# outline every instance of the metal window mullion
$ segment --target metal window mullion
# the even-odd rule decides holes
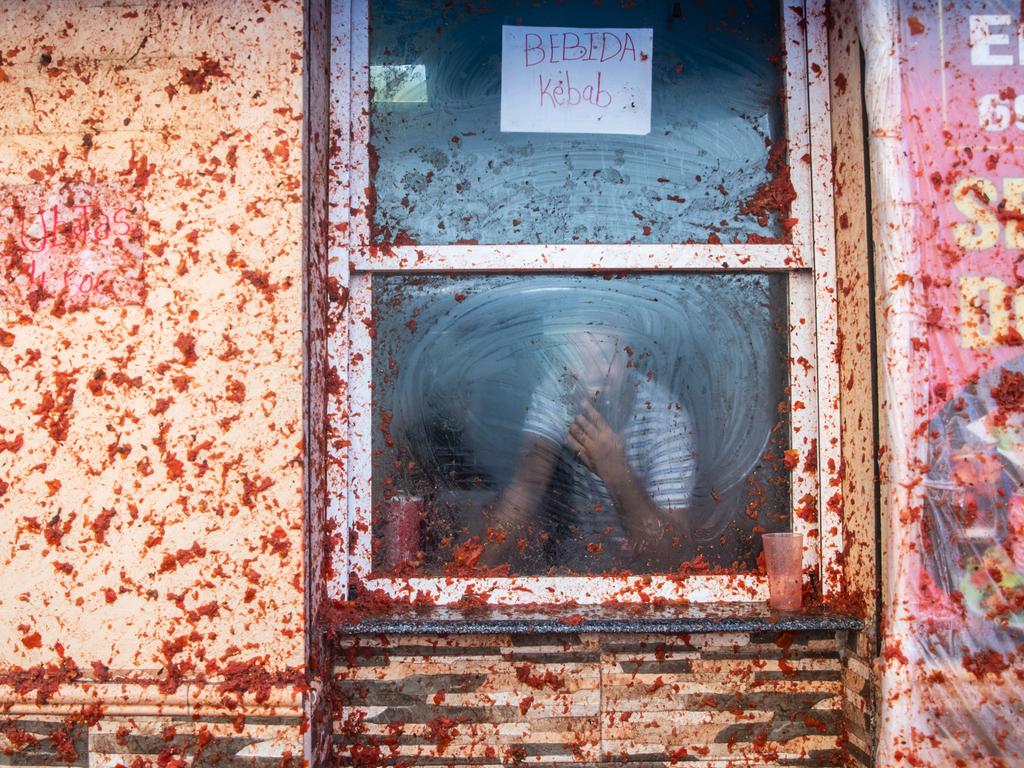
[[[789,305],[790,447],[798,452],[798,460],[790,475],[792,530],[803,534],[805,543],[804,567],[816,569],[820,562],[820,538],[816,519],[821,516],[818,510],[819,489],[817,468],[818,414],[813,274],[809,270],[791,273],[789,280]]]
[[[326,448],[327,520],[334,533],[334,543],[328,550],[330,571],[333,575],[326,592],[333,599],[343,599],[348,594],[348,536],[349,530],[347,489],[348,485],[348,427],[346,418],[349,350],[347,295],[349,284],[349,261],[350,179],[347,165],[350,154],[350,84],[351,58],[349,5],[341,0],[333,0],[331,6],[330,98],[328,172],[329,185],[328,214],[328,278],[336,284],[341,302],[328,305],[328,328],[332,328],[326,341],[329,370],[333,370],[339,386],[336,391],[327,391],[327,444]]]
[[[367,588],[382,591],[396,601],[408,600],[418,595],[428,597],[438,605],[457,603],[468,594],[487,595],[492,602],[501,605],[527,605],[576,601],[582,604],[597,604],[611,602],[630,604],[664,600],[671,602],[746,602],[766,600],[768,596],[766,578],[756,574],[730,574],[696,575],[682,577],[666,575],[611,577],[590,576],[554,577],[539,576],[496,578],[487,577],[471,578],[424,577],[371,579],[366,584]]]
[[[783,35],[785,50],[785,76],[784,80],[787,153],[787,159],[790,179],[796,194],[790,213],[795,222],[791,232],[791,242],[799,249],[802,262],[808,266],[813,266],[812,231],[811,167],[807,161],[810,151],[810,110],[807,83],[808,75],[806,53],[806,12],[802,2],[793,3],[783,2]]]
[[[348,422],[349,444],[349,483],[347,487],[347,499],[351,546],[350,565],[352,572],[364,580],[368,578],[372,569],[372,462],[373,410],[372,367],[372,274],[355,274],[352,279],[348,330],[350,345]]]
[[[841,410],[839,364],[838,290],[836,269],[835,216],[832,186],[833,174],[828,55],[827,0],[807,0],[808,102],[813,105],[810,116],[816,336],[818,368],[819,453],[818,460],[820,503],[821,586],[823,595],[838,593],[842,587],[840,556],[843,547]]]
[[[478,272],[487,271],[628,270],[783,271],[810,266],[804,262],[801,250],[791,244],[609,244],[567,245],[551,244],[495,245],[421,245],[372,247],[356,251],[353,267],[368,271],[456,271]]]
[[[348,437],[348,450],[345,462],[347,481],[343,491],[347,511],[345,537],[349,572],[364,578],[369,577],[371,564],[372,524],[372,449],[373,405],[371,380],[372,346],[368,328],[362,321],[369,318],[372,310],[369,276],[352,274],[350,280],[348,306],[344,332],[347,336],[347,398],[344,415]],[[346,268],[362,254],[370,242],[371,216],[369,191],[372,180],[370,174],[370,0],[352,0],[350,7],[349,121],[346,128],[349,143],[348,168],[349,187]]]
[[[369,0],[352,0],[351,69],[351,153],[350,157],[351,203],[350,241],[353,247],[353,258],[364,256],[359,250],[369,246],[370,240],[372,213],[369,194],[372,182],[370,173],[369,150],[371,137],[370,128],[371,101],[370,94],[369,31]]]

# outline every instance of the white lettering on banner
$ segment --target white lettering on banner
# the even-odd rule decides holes
[[[1014,57],[1009,33],[1013,28],[1011,15],[970,15],[969,21],[970,64],[977,66],[1011,66],[1024,60],[1024,28],[1019,23],[1016,27],[1017,47],[1017,61]]]
[[[645,135],[650,132],[651,93],[651,61],[653,53],[653,30],[649,28],[572,28],[503,26],[501,101],[501,132],[520,132],[597,133]]]

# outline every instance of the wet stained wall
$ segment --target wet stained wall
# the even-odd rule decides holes
[[[302,754],[300,713],[304,636],[302,513],[302,152],[303,14],[301,2],[163,3],[24,2],[0,7],[0,414],[0,569],[0,691],[3,751],[26,763],[132,761],[135,754],[175,761],[194,755],[247,756],[276,763]]]

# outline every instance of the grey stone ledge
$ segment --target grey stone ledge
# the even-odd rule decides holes
[[[851,615],[819,609],[790,613],[772,611],[763,603],[711,603],[675,606],[625,605],[618,606],[488,607],[463,608],[443,606],[396,610],[387,614],[370,614],[330,626],[331,633],[337,635],[425,635],[510,634],[588,634],[661,633],[670,634],[855,631],[864,628],[864,621]]]

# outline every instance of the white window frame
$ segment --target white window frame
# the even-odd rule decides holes
[[[766,601],[766,577],[756,574],[667,576],[663,575],[548,577],[543,576],[371,578],[371,341],[365,321],[370,317],[372,278],[376,272],[546,272],[600,270],[771,272],[788,275],[790,337],[790,446],[800,452],[800,461],[791,476],[792,529],[805,535],[804,568],[816,570],[825,596],[841,590],[842,514],[837,311],[825,0],[807,0],[806,5],[781,1],[786,49],[785,95],[789,169],[796,195],[791,214],[797,221],[788,244],[436,245],[372,246],[367,191],[370,182],[368,148],[370,103],[369,78],[368,0],[332,1],[330,224],[329,281],[333,284],[328,355],[333,379],[328,402],[328,518],[333,528],[328,593],[339,600],[347,597],[350,574],[399,601],[425,595],[439,604],[455,603],[468,594],[483,595],[495,605],[667,601],[681,602]],[[796,513],[805,496],[817,501],[817,526]]]

